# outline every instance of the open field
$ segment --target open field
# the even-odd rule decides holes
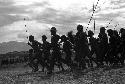
[[[113,69],[106,70],[101,68],[92,70],[93,69],[90,69],[82,71],[77,71],[69,72],[68,69],[66,71],[60,72],[62,71],[58,72],[54,73],[55,74],[49,75],[47,76],[45,73],[40,71],[35,73],[30,73],[31,69],[30,68],[26,66],[24,68],[24,65],[19,65],[19,64],[14,67],[14,65],[10,67],[12,67],[13,68],[8,67],[8,68],[1,69],[0,72],[0,84],[125,84],[125,67],[121,68]],[[55,71],[58,71],[57,67],[56,69],[55,67]]]

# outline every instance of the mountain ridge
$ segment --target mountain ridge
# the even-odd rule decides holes
[[[27,46],[27,43],[14,41],[8,41],[10,42],[6,42],[0,43],[0,54],[7,54],[5,53],[17,51],[19,52],[23,51],[27,51],[31,48],[28,44]]]

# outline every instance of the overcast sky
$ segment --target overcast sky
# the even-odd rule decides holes
[[[92,14],[93,4],[97,5],[96,4],[98,0],[0,0],[0,44],[1,42],[16,41],[26,41],[26,36],[30,34],[36,35],[35,36],[38,41],[44,33],[46,35],[49,37],[50,35],[49,29],[53,26],[55,26],[57,29],[59,34],[66,34],[66,32],[71,30],[76,31],[76,27],[78,24],[82,24],[84,27],[84,31],[86,27]],[[118,29],[125,26],[124,21],[125,23],[125,0],[100,0],[96,10],[95,11],[94,17],[96,21],[96,34],[98,34],[100,26],[107,26],[110,21],[113,20],[109,26],[109,28],[114,28],[115,25],[118,24],[120,25],[115,28]],[[90,24],[89,29],[93,30],[93,19]],[[24,19],[24,18],[26,18],[25,22]],[[25,31],[28,30],[28,32]],[[27,25],[26,27],[24,26]]]

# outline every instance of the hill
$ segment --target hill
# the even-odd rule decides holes
[[[26,44],[27,43],[22,42],[10,41],[11,42],[6,42],[0,43],[0,54],[7,54],[5,53],[17,51],[19,52],[24,51],[28,51],[31,47]]]

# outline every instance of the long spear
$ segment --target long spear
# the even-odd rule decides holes
[[[27,29],[27,25],[25,23],[25,27],[26,31],[24,32],[28,33]],[[26,18],[24,18],[24,21],[26,21]],[[26,38],[28,39],[28,35]]]
[[[115,31],[116,27],[120,24],[116,24],[114,28]]]
[[[107,28],[108,28],[112,21],[113,20],[111,20],[106,27]]]
[[[93,11],[92,15],[90,19],[87,27],[86,30],[87,32],[88,26],[89,26],[91,21],[93,17],[97,6],[99,2],[99,0],[98,0],[96,6],[95,4],[95,8],[93,3]]]
[[[95,18],[94,20],[94,35],[95,33]]]

